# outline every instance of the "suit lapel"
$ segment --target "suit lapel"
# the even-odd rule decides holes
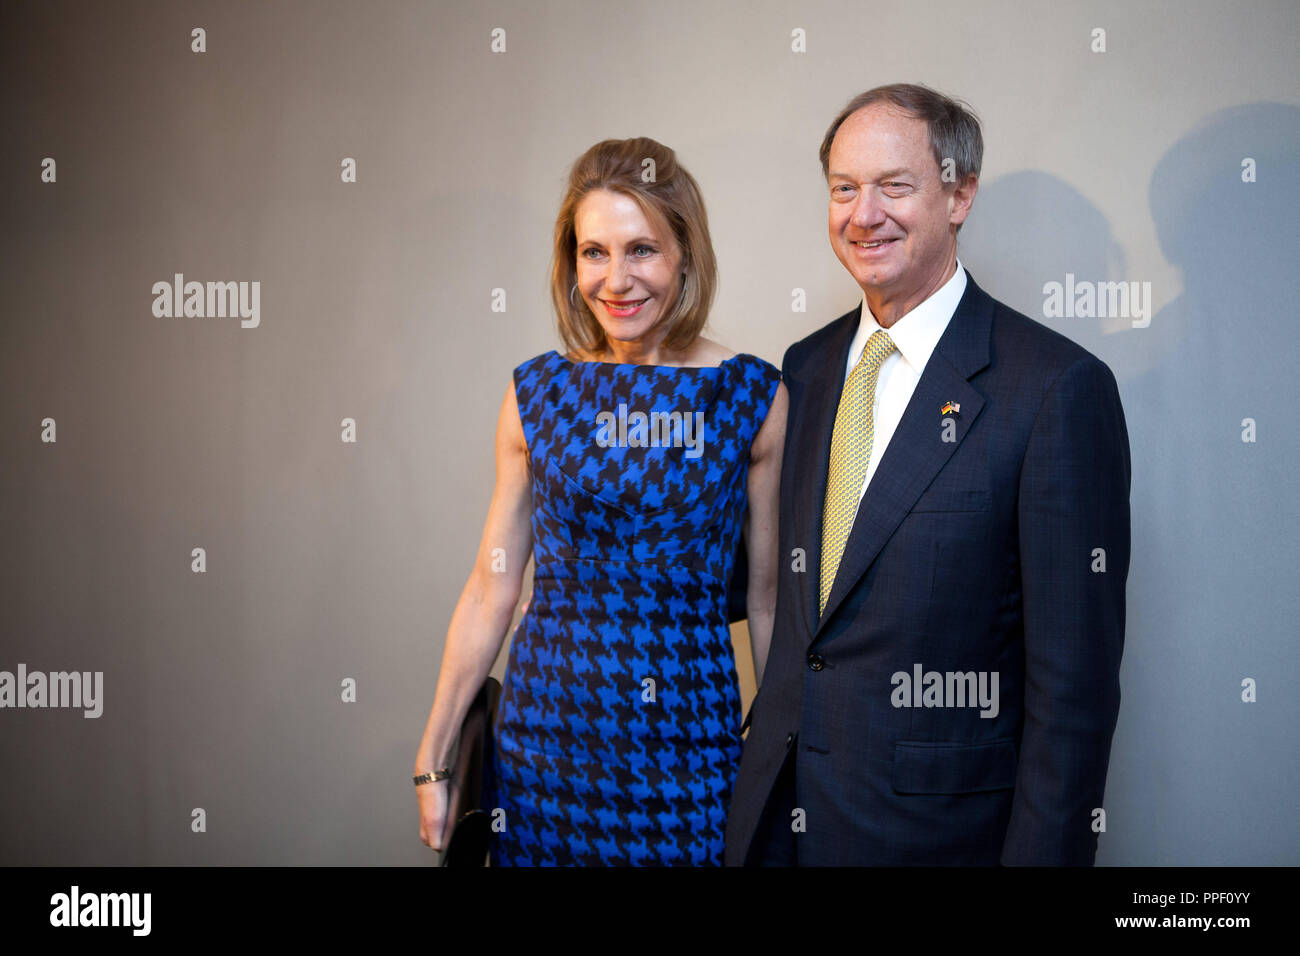
[[[824,612],[816,621],[816,573],[811,573],[810,609],[816,622],[810,632],[815,636],[873,562],[894,531],[959,446],[983,408],[984,398],[967,380],[988,364],[993,303],[967,272],[967,287],[951,320],[928,361],[857,512]],[[821,502],[825,492],[830,441],[836,402],[832,404],[824,445],[820,450],[816,530],[816,563],[810,563],[809,572],[820,567]],[[960,404],[951,441],[944,441],[941,408],[949,399]],[[841,374],[847,359],[847,347],[838,357]]]
[[[823,507],[834,421],[843,387],[849,350],[859,324],[861,307],[857,308],[839,319],[825,350],[828,357],[803,383],[806,412],[801,418],[803,422],[787,453],[791,461],[812,463],[812,469],[799,472],[798,486],[794,491],[795,510],[793,547],[803,548],[806,556],[806,573],[800,574],[799,603],[808,630],[809,640],[816,631],[818,622],[819,576]]]

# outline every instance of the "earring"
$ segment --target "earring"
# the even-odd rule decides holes
[[[576,310],[581,310],[582,306],[575,300],[575,295],[577,291],[576,279],[570,289],[569,298],[571,303]]]

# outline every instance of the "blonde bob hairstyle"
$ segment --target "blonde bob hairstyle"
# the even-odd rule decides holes
[[[592,191],[603,189],[628,196],[637,202],[661,240],[670,234],[682,253],[683,282],[679,293],[660,324],[666,330],[661,344],[669,350],[683,351],[693,343],[705,326],[717,284],[717,269],[702,195],[696,180],[677,161],[674,151],[651,138],[641,137],[623,140],[605,140],[594,145],[573,163],[555,225],[551,285],[551,293],[561,338],[571,352],[599,354],[607,347],[605,332],[576,289],[576,211],[583,198]]]

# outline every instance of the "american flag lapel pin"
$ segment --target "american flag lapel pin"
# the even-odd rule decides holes
[[[960,410],[960,405],[957,403],[952,401],[948,401],[941,407],[941,415],[959,414]]]

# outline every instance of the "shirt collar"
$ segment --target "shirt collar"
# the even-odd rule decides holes
[[[957,258],[955,272],[940,288],[894,323],[887,332],[904,359],[918,376],[923,370],[963,296],[967,283],[967,276],[963,264]],[[870,336],[881,328],[869,308],[864,293],[859,326],[851,345],[846,374],[856,365]]]

